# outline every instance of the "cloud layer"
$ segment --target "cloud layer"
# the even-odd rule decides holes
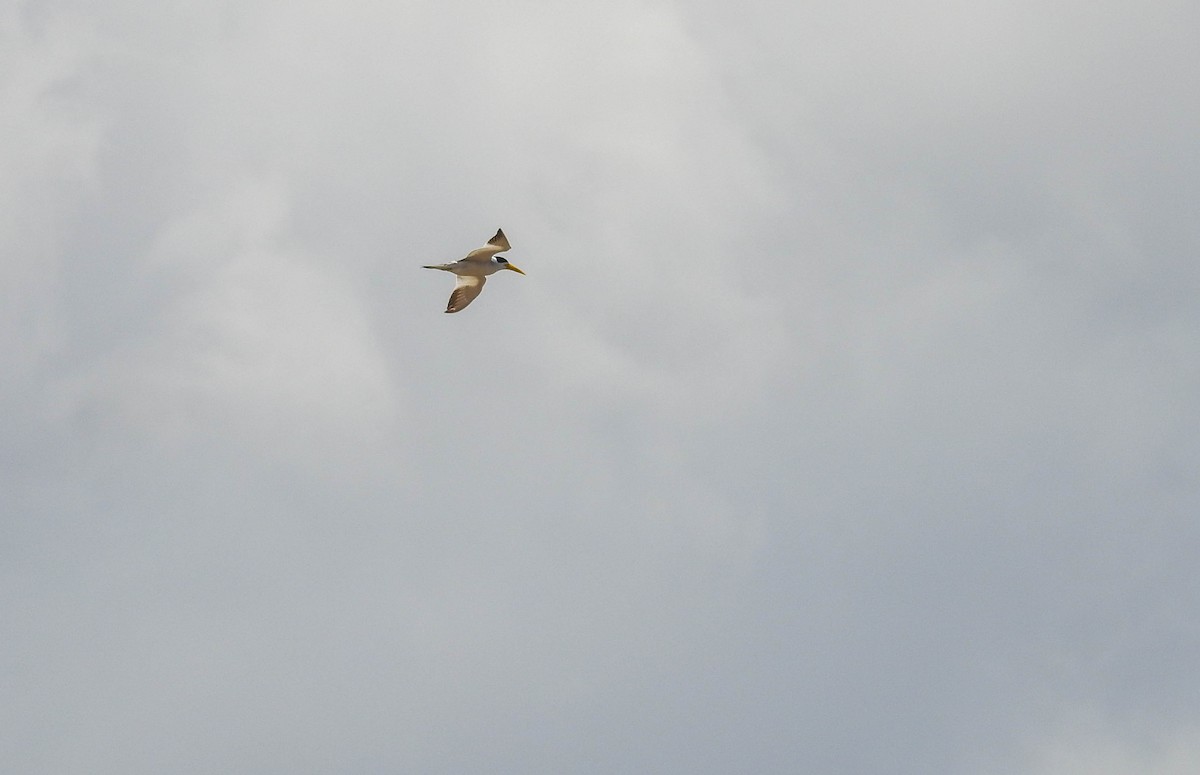
[[[1200,393],[1196,196],[1200,69],[1188,32],[1200,20],[1185,2],[1017,5],[611,3],[583,10],[522,3],[155,3],[0,5],[0,355],[0,488],[2,769],[25,772],[569,771],[1014,773],[1191,772],[1199,765],[1193,658],[1200,638],[1200,587],[1196,582]],[[496,277],[469,311],[446,317],[447,278],[418,266],[456,258],[503,225],[527,277]]]

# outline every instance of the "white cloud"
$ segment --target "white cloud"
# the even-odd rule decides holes
[[[242,441],[269,454],[318,462],[336,451],[350,464],[367,464],[370,456],[393,447],[403,401],[355,290],[346,279],[290,242],[287,197],[276,184],[248,180],[225,197],[165,225],[143,263],[175,292],[154,327],[94,358],[92,370],[73,376],[71,410],[92,414],[175,445],[212,434]]]
[[[1174,3],[999,7],[624,3],[570,9],[537,3],[63,3],[4,8],[3,129],[24,150],[0,149],[3,267],[6,429],[0,441],[4,611],[7,763],[22,771],[346,770],[867,771],[950,773],[1030,761],[1047,773],[1113,765],[1150,771],[1193,764],[1191,654],[1197,446],[1196,220],[1183,213],[1196,177],[1192,11]],[[498,276],[466,313],[442,315],[449,279],[419,265],[453,258],[503,226],[528,277]],[[1076,706],[1113,720],[1111,729],[1044,733]]]
[[[0,263],[0,348],[5,354],[7,382],[25,378],[43,366],[49,354],[63,345],[56,294],[62,266],[63,231],[70,231],[72,210],[95,184],[94,158],[101,127],[96,117],[76,103],[88,36],[78,27],[62,19],[35,30],[22,25],[20,6],[9,5],[0,11],[0,36],[5,41],[0,56],[0,100],[6,107],[0,114],[0,252],[5,257]]]

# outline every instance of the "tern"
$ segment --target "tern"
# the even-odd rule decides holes
[[[479,295],[488,276],[502,270],[510,270],[525,275],[522,270],[496,254],[510,249],[510,245],[502,230],[498,229],[496,233],[485,246],[473,250],[463,258],[453,263],[422,266],[428,269],[436,269],[451,272],[457,276],[457,283],[451,295],[445,313],[453,313],[460,311],[466,307]]]

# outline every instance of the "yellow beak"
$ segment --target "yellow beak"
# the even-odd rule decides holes
[[[523,271],[514,265],[510,263],[505,264],[505,268],[514,271],[523,275],[526,275]]]

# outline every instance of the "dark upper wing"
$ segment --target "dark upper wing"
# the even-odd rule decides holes
[[[483,263],[490,261],[495,255],[511,248],[509,243],[502,230],[498,229],[495,235],[485,246],[473,250],[461,260]]]
[[[488,244],[500,248],[497,252],[501,252],[505,250],[509,250],[511,247],[506,237],[501,229],[498,229],[495,235],[489,240]]]

